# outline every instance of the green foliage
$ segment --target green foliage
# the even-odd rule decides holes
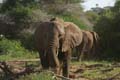
[[[118,1],[117,3],[116,1],[115,7],[114,7],[108,11],[105,11],[102,15],[97,23],[94,28],[95,31],[100,35],[101,41],[102,45],[101,43],[102,50],[104,57],[108,57],[106,58],[111,59],[119,60],[120,56],[120,44],[119,46],[120,42],[119,43],[120,39],[120,22],[119,24],[120,20],[120,16],[119,11],[120,6],[118,6],[118,4],[120,5],[120,1]],[[117,9],[119,10],[116,10]]]
[[[4,14],[10,15],[9,16],[11,17],[12,21],[19,25],[20,25],[21,22],[23,24],[30,21],[31,20],[30,17],[32,15],[32,11],[37,8],[38,8],[37,2],[34,1],[36,0],[11,0],[13,1],[9,0],[7,0],[2,4],[1,8],[1,12]]]
[[[82,29],[87,29],[87,26],[83,24],[81,20],[76,16],[68,15],[69,14],[65,15],[59,15],[58,17],[62,18],[64,21],[67,21],[75,23],[77,25]]]
[[[34,52],[33,51],[31,52],[24,48],[20,42],[21,41],[9,40],[5,38],[1,40],[0,41],[0,60],[4,60],[15,59],[19,59],[23,58],[21,59],[26,58],[35,58],[37,54]]]
[[[32,10],[28,7],[26,7],[20,5],[16,6],[17,7],[10,9],[12,10],[7,13],[11,16],[12,19],[13,17],[14,22],[19,23],[26,22],[27,21],[28,23],[28,19],[29,19],[32,12]]]
[[[19,36],[23,30],[24,29],[28,28],[30,27],[32,23],[37,22],[43,21],[46,20],[46,15],[48,19],[49,16],[48,13],[51,15],[57,14],[62,15],[62,12],[67,12],[67,10],[69,7],[70,5],[70,8],[74,8],[71,10],[79,11],[81,9],[80,6],[81,7],[78,3],[77,5],[78,7],[73,7],[75,6],[77,2],[81,2],[83,0],[11,0],[13,1],[9,0],[6,0],[2,5],[0,11],[1,9],[1,13],[2,13],[9,16],[12,22],[16,24],[14,24],[15,27],[13,28],[17,29],[13,31],[13,34],[17,34],[17,35],[13,37],[15,37]],[[82,27],[85,26],[81,23],[79,23],[80,19],[75,18],[77,17],[74,18],[73,16],[73,20],[70,21],[73,21]],[[48,4],[50,2],[53,4]],[[78,9],[76,10],[76,8],[80,8]],[[76,19],[77,21],[77,22],[75,21]],[[12,36],[11,34],[10,37]],[[45,13],[47,14],[44,14]]]
[[[0,11],[1,9],[1,13],[6,15],[10,18],[11,22],[9,22],[10,24],[13,23],[15,23],[10,27],[14,29],[10,29],[11,31],[8,30],[6,34],[9,32],[13,31],[13,34],[17,34],[15,36],[11,35],[8,35],[11,37],[9,38],[13,37],[12,38],[16,37],[21,34],[21,32],[25,29],[30,27],[30,23],[33,22],[34,22],[32,18],[33,12],[35,9],[40,9],[38,7],[38,3],[34,0],[11,0],[13,1],[9,0],[6,0],[2,5]],[[5,22],[3,23],[7,24],[7,22]],[[5,26],[4,24],[3,26]]]
[[[32,50],[36,50],[34,49],[35,47],[34,42],[34,38],[33,34],[28,33],[24,33],[20,39],[21,42],[23,46],[27,49],[31,51]]]
[[[38,4],[34,1],[36,0],[11,0],[13,1],[9,0],[7,0],[2,4],[1,8],[1,12],[5,13],[6,12],[11,10],[19,5],[26,7],[31,7],[32,8],[36,6],[34,5]]]
[[[113,12],[116,13],[120,13],[120,0],[116,0],[115,6],[113,8]]]
[[[37,7],[37,6],[36,2],[35,4],[33,0],[28,0],[30,1],[26,0],[20,1],[22,0],[18,1],[20,0],[16,1],[16,4],[14,1],[15,5],[16,6],[12,6],[10,5],[8,6],[12,8],[9,10],[9,7],[7,11],[7,8],[5,9],[7,12],[6,13],[12,18],[14,22],[18,23],[22,23],[25,22],[23,23],[28,22],[32,19],[30,19],[31,17],[30,16],[32,15],[32,11]],[[7,6],[6,3],[5,5]],[[35,6],[36,3],[36,7]],[[8,0],[8,1],[9,1],[10,0]],[[33,5],[33,3],[34,3],[34,4]],[[4,6],[3,7],[4,9]]]
[[[39,0],[39,2],[48,3],[46,4],[50,3],[48,4],[54,4],[52,3],[56,4],[60,3],[58,4],[63,4],[67,3],[65,4],[72,3],[78,3],[83,1],[85,0]]]
[[[91,22],[94,24],[96,23],[99,18],[99,15],[96,13],[92,11],[87,11],[86,14],[86,16],[89,20]]]

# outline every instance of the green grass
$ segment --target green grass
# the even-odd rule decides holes
[[[119,73],[120,73],[120,68],[118,64],[114,64],[114,62],[102,61],[83,61],[80,63],[81,62],[72,61],[71,66],[74,65],[80,66],[80,68],[84,70],[82,71],[84,72],[78,73],[77,74],[85,78],[92,80],[108,80],[106,79],[110,78],[115,75]],[[119,77],[119,79],[117,80],[120,80],[120,77],[118,76],[114,77],[116,78]],[[120,62],[115,62],[118,63]],[[116,80],[115,78],[114,80]]]
[[[110,78],[116,74],[120,72],[120,68],[115,68],[112,70],[111,71],[108,71],[108,72],[106,71],[106,72],[103,72],[102,69],[104,70],[104,69],[107,69],[107,68],[100,68],[101,69],[87,70],[84,73],[82,73],[82,76],[83,76],[89,79],[92,79],[92,80],[107,80],[107,78]],[[108,68],[108,69],[110,69]]]
[[[31,53],[21,54],[21,53],[14,55],[14,53],[12,54],[4,55],[0,55],[0,61],[5,61],[12,60],[16,60],[29,59],[34,59],[38,57],[36,53],[34,54],[35,53]]]
[[[11,79],[11,77],[9,76],[0,75],[0,80],[57,80],[55,79],[53,74],[48,72],[42,72],[40,73],[34,73],[27,75],[22,76],[18,78]]]
[[[53,79],[53,75],[51,73],[45,72],[41,72],[43,73],[36,73],[24,76],[23,76],[16,80],[56,80],[54,79]]]
[[[28,59],[33,58],[31,59],[38,57],[38,53],[34,51],[30,51],[24,48],[22,45],[20,41],[5,39],[7,38],[0,40],[0,52],[1,50],[0,55],[0,61],[6,60],[10,60],[23,59]]]
[[[74,61],[75,60],[71,61],[72,63],[70,64],[75,65],[79,65],[83,64],[88,65],[100,64],[107,65],[111,65],[111,62],[106,61],[102,60],[104,61],[96,61],[92,60],[86,61],[80,61],[82,62]]]

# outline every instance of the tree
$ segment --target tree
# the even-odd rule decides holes
[[[120,54],[119,55],[120,51],[120,44],[119,46],[120,42],[119,43],[120,39],[120,22],[119,24],[120,20],[120,8],[119,4],[120,6],[120,1],[116,1],[115,6],[111,8],[112,9],[106,11],[106,9],[94,27],[94,30],[99,34],[101,38],[102,48],[103,53],[106,53],[103,55],[109,58],[119,59],[120,57],[119,58]]]
[[[42,17],[44,16],[45,17],[50,15],[55,16],[59,16],[68,15],[66,16],[74,19],[74,23],[77,19],[77,21],[80,21],[79,15],[82,10],[81,6],[80,6],[79,2],[83,1],[81,0],[11,0],[13,1],[9,0],[6,0],[2,5],[0,11],[2,13],[10,17],[11,21],[15,23],[16,28],[15,32],[16,32],[20,33],[23,29],[28,28],[31,24],[33,22],[36,20],[38,21],[36,22],[41,22],[38,20],[44,19],[46,19]],[[42,18],[40,19],[35,19],[37,18]],[[80,22],[76,22],[78,23]]]
[[[38,3],[34,1],[36,0],[11,0],[13,1],[9,0],[6,0],[2,5],[0,10],[1,14],[3,14],[7,16],[11,19],[11,23],[15,23],[15,24],[11,26],[17,26],[15,27],[11,27],[9,28],[14,28],[14,31],[14,32],[10,30],[13,30],[13,29],[11,29],[7,32],[12,32],[12,34],[15,34],[10,36],[19,35],[23,29],[28,28],[29,25],[32,20],[31,15],[32,15],[32,11],[38,7],[37,4]],[[8,23],[2,22],[6,25]],[[8,33],[9,36],[11,33]],[[6,29],[7,31],[7,26]],[[5,34],[7,34],[6,32]]]

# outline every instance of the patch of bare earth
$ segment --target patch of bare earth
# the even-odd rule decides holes
[[[75,64],[70,66],[70,76],[69,74],[70,80],[120,80],[120,63],[116,62],[118,63],[112,63],[108,65],[99,63],[93,64]],[[14,62],[10,62],[0,63],[0,72],[3,72],[7,74],[5,75],[12,74],[10,73],[14,74],[11,76],[18,77],[20,74],[20,76],[23,75],[28,75],[36,72],[40,72],[41,71],[41,67],[38,67],[40,66],[36,64],[32,64],[36,62],[33,61],[33,62],[29,64],[29,60],[27,64],[27,61],[23,62],[25,61],[12,61]],[[39,62],[38,63],[39,65]]]

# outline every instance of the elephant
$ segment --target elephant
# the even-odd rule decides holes
[[[77,57],[77,61],[81,61],[84,56],[84,52],[85,53],[87,54],[85,55],[89,55],[89,53],[95,54],[95,51],[98,45],[97,46],[99,39],[99,37],[97,33],[93,31],[90,31],[82,30],[83,35],[83,39],[82,42],[80,46],[76,47],[78,53]],[[88,56],[86,57],[90,58]]]
[[[66,22],[61,19],[61,20],[58,18],[52,18],[50,21],[41,23],[39,27],[36,29],[35,33],[34,37],[35,35],[35,39],[36,49],[38,50],[40,57],[41,62],[43,69],[47,69],[52,68],[53,70],[56,74],[60,74],[62,71],[62,75],[66,77],[69,77],[69,65],[71,57],[72,51],[73,48],[76,47],[82,43],[82,37],[83,37],[81,29],[76,25],[74,23],[70,22]]]
[[[61,54],[59,55],[64,54],[64,59],[61,60],[60,58],[60,62],[64,64],[62,66],[63,68],[63,74],[66,73],[67,78],[68,77],[69,69],[69,65],[71,57],[72,51],[75,47],[79,46],[82,42],[82,37],[83,37],[81,29],[76,25],[74,23],[70,22],[64,22],[65,30],[65,35],[64,39],[62,43],[62,50],[60,51],[63,51],[59,53]],[[64,72],[65,70],[66,72]]]
[[[65,34],[64,30],[64,26],[57,21],[51,22],[53,21],[47,21],[49,22],[44,22],[40,23],[40,24],[36,29],[34,34],[35,44],[36,48],[39,53],[39,55],[43,69],[49,69],[49,67],[51,67],[55,70],[52,71],[57,72],[58,72],[58,68],[60,64],[59,65],[59,61],[57,57],[58,53],[59,45],[60,47],[59,42]]]

